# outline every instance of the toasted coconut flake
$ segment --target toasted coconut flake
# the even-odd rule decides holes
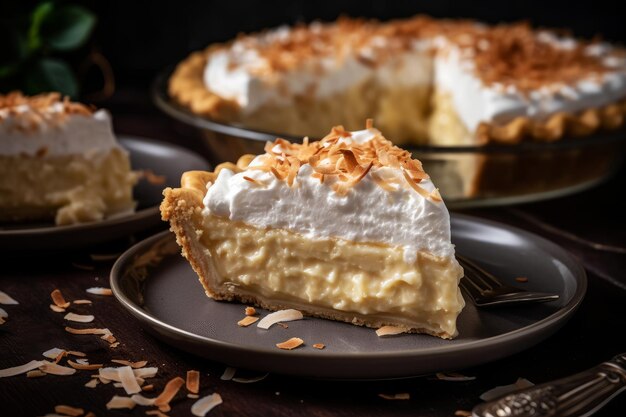
[[[47,374],[51,374],[63,376],[73,375],[76,371],[76,369],[69,368],[52,362],[43,361],[43,364],[38,368]]]
[[[266,316],[258,323],[257,327],[264,329],[268,329],[274,324],[281,322],[298,320],[303,319],[303,315],[300,311],[293,309],[287,309],[285,310],[281,310],[271,313]]]
[[[167,415],[158,410],[147,410],[145,414],[147,415],[161,417],[168,417]]]
[[[47,374],[41,371],[41,370],[35,369],[37,370],[32,370],[27,372],[26,375],[29,378],[34,378],[46,376]]]
[[[85,304],[92,304],[92,300],[80,299],[79,300],[75,300],[71,302],[74,304],[80,305]]]
[[[65,405],[58,405],[56,406],[55,407],[55,412],[61,414],[74,417],[80,416],[84,414],[84,410],[81,408],[73,407]]]
[[[472,417],[472,415],[473,415],[471,411],[463,410],[456,410],[454,414],[455,416],[460,417]]]
[[[526,277],[522,277],[520,276],[515,278],[516,282],[523,283],[524,283],[528,282],[528,278]]]
[[[86,290],[87,293],[98,295],[110,296],[112,295],[112,291],[110,288],[100,287],[91,287]]]
[[[164,412],[169,412],[171,410],[171,406],[169,404],[166,404],[158,406],[159,410],[159,411]]]
[[[148,398],[143,396],[139,394],[135,394],[131,396],[131,398],[137,405],[144,406],[153,406],[156,399],[152,398]]]
[[[51,310],[58,313],[62,313],[66,311],[65,309],[54,304],[50,304],[49,306]]]
[[[371,171],[370,176],[374,182],[376,184],[380,187],[386,191],[393,192],[391,191],[396,191],[396,188],[395,188],[387,182],[376,173]]]
[[[178,392],[183,385],[185,385],[185,380],[178,376],[168,381],[160,395],[154,399],[154,404],[162,411],[163,411],[162,407],[169,405],[170,402]]]
[[[187,393],[187,397],[191,399],[198,399],[199,397],[199,395],[197,394],[193,394],[189,393],[188,395]]]
[[[150,378],[154,377],[157,373],[158,371],[158,367],[146,367],[148,368],[133,369],[133,372],[136,377],[143,378]]]
[[[226,381],[231,380],[234,376],[236,372],[236,368],[231,367],[227,367],[224,372],[220,378],[222,380]]]
[[[46,351],[42,354],[43,356],[49,359],[55,359],[61,354],[65,353],[66,351],[62,349],[58,348],[55,347]]]
[[[149,385],[142,386],[142,391],[144,391],[149,392],[154,390],[154,386],[153,384],[149,384]]]
[[[61,292],[59,289],[54,289],[51,294],[51,298],[54,304],[59,307],[64,309],[70,306],[70,303],[66,301]]]
[[[269,372],[265,374],[257,377],[248,378],[244,378],[238,377],[232,378],[232,381],[240,383],[248,384],[251,383],[255,383],[263,380],[269,376]]]
[[[372,129],[374,126],[374,120],[372,118],[368,118],[367,120],[366,118],[366,129]]]
[[[402,170],[404,177],[406,181],[410,186],[412,188],[420,195],[424,198],[427,199],[430,197],[430,193],[418,185],[415,181],[415,180],[410,177],[406,170]]]
[[[14,299],[6,293],[2,291],[0,291],[0,304],[7,305],[16,305],[20,303]]]
[[[98,379],[94,378],[91,379],[91,380],[87,382],[84,386],[90,388],[94,388],[98,385],[99,381]]]
[[[119,346],[120,342],[115,342],[113,343],[112,343],[108,346],[111,348],[115,348]]]
[[[75,351],[72,350],[65,352],[69,355],[80,357],[84,357],[87,355],[84,353],[79,351]]]
[[[64,319],[70,321],[85,323],[88,323],[93,321],[95,317],[92,315],[81,315],[70,312],[65,315]]]
[[[115,395],[106,405],[106,409],[132,409],[137,405],[132,399],[128,397],[124,397]]]
[[[94,413],[90,411],[91,412],[89,412],[84,416],[87,417],[96,417],[95,413]]]
[[[97,376],[99,380],[102,384],[108,384],[112,382],[111,380],[101,376]]]
[[[77,359],[75,362],[82,365],[88,365],[89,363],[87,359],[81,358],[82,359]]]
[[[477,378],[473,376],[466,376],[462,374],[458,373],[450,372],[445,373],[443,372],[437,372],[436,375],[437,379],[447,381],[460,382],[474,380]]]
[[[485,392],[481,394],[479,398],[484,401],[491,401],[517,390],[531,387],[535,385],[535,384],[528,380],[524,378],[518,378],[516,382],[508,385],[498,386]]]
[[[101,339],[105,340],[109,343],[115,343],[117,339],[114,337],[112,333],[108,333],[101,336]]]
[[[257,313],[255,308],[253,307],[247,306],[245,309],[245,315],[248,316],[253,316]]]
[[[89,334],[96,335],[107,335],[112,334],[108,328],[92,328],[78,329],[70,327],[65,327],[65,330],[70,333],[74,334],[83,335]]]
[[[382,394],[378,394],[378,396],[384,399],[389,400],[409,400],[410,398],[410,394],[408,393],[385,394],[384,394],[380,393]]]
[[[87,364],[75,362],[71,360],[67,359],[67,364],[73,368],[79,370],[94,370],[99,369],[103,367],[103,364]]]
[[[320,350],[325,348],[325,345],[322,343],[315,343],[317,344],[313,344],[312,346],[317,349],[321,349]]]
[[[36,369],[42,366],[42,365],[47,362],[43,361],[39,361],[33,360],[23,365],[2,369],[0,369],[0,378],[13,376],[25,373],[32,370]]]
[[[260,319],[257,317],[251,316],[247,316],[237,322],[237,325],[241,327],[245,327],[249,326],[254,323],[258,321]]]
[[[377,337],[381,337],[395,335],[399,334],[404,333],[406,332],[406,328],[398,326],[392,326],[388,325],[380,328],[376,330]]]
[[[169,403],[174,397],[185,383],[182,377],[175,377],[168,382],[165,387],[163,391],[155,400],[154,405],[161,407],[161,406],[168,405]]]
[[[147,365],[147,361],[143,360],[144,361],[131,362],[126,360],[116,359],[112,359],[111,362],[116,363],[127,366],[129,366],[134,369],[141,368],[145,367]]]
[[[4,324],[5,323],[5,319],[8,318],[8,314],[4,309],[0,308],[0,324]]]
[[[188,372],[187,370],[186,381],[186,387],[189,392],[196,394],[199,392],[200,382],[200,374],[198,371],[194,370],[189,370]]]
[[[443,200],[438,188],[435,188],[430,194],[431,201],[432,200],[436,202],[440,202],[443,201]]]
[[[193,404],[191,408],[191,413],[195,416],[199,417],[203,417],[215,407],[223,403],[221,396],[217,393],[215,393],[204,397],[200,399]]]
[[[277,347],[284,350],[292,350],[304,344],[304,341],[301,339],[296,337],[292,337],[294,338],[291,338],[286,341],[276,344]]]

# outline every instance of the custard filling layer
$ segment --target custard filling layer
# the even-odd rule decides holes
[[[128,155],[120,149],[115,149],[110,152],[94,152],[89,155],[76,155],[49,157],[14,157],[0,156],[0,220],[13,220],[55,218],[55,223],[61,225],[100,220],[105,217],[126,212],[131,212],[135,205],[132,199],[132,187],[136,180],[136,175],[131,172]]]
[[[415,263],[405,263],[402,248],[379,244],[354,242],[338,239],[310,239],[283,229],[263,229],[207,214],[199,239],[210,258],[215,273],[208,277],[212,282],[211,286],[225,292],[257,295],[286,306],[311,305],[326,311],[337,311],[353,314],[356,319],[365,317],[376,318],[380,324],[393,324],[452,337],[456,334],[456,318],[465,304],[457,285],[463,273],[455,259],[439,258],[420,252]]]

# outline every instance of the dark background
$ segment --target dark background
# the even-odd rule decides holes
[[[141,82],[151,78],[155,71],[180,60],[193,50],[202,49],[210,43],[230,39],[240,32],[249,32],[280,25],[317,20],[334,20],[340,15],[388,20],[424,13],[437,17],[466,17],[492,23],[528,20],[534,25],[541,26],[570,28],[576,36],[587,37],[602,34],[606,40],[626,43],[626,16],[616,11],[616,2],[588,0],[584,2],[499,0],[477,1],[427,0],[374,1],[354,0],[324,1],[285,0],[277,1],[251,1],[229,0],[151,2],[114,0],[84,3],[97,13],[100,19],[95,36],[95,42],[100,45],[104,54],[111,62],[120,82],[130,81]]]
[[[98,22],[94,34],[86,46],[66,57],[77,68],[88,51],[95,48],[103,53],[112,65],[118,87],[146,88],[159,70],[179,61],[192,51],[201,49],[213,42],[226,41],[241,32],[250,32],[281,25],[318,20],[331,21],[342,15],[388,20],[423,13],[438,17],[471,18],[490,23],[529,20],[534,26],[569,28],[576,36],[588,38],[598,35],[613,42],[626,43],[626,15],[617,10],[618,1],[588,0],[583,2],[555,1],[491,0],[486,1],[414,0],[381,1],[347,0],[322,1],[286,0],[264,1],[218,0],[192,1],[185,0],[161,1],[106,0],[77,0],[63,3],[81,4],[98,14]],[[0,0],[0,22],[33,9],[38,2],[31,0]],[[97,84],[97,80],[88,79],[87,83]]]

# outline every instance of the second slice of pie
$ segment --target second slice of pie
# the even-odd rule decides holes
[[[397,326],[408,332],[425,333],[444,338],[457,336],[456,319],[465,304],[457,284],[464,273],[455,258],[454,247],[451,243],[449,214],[438,192],[418,161],[383,137],[379,131],[369,126],[364,131],[348,132],[337,126],[319,142],[296,144],[280,139],[267,143],[264,154],[242,156],[237,163],[220,164],[213,172],[191,171],[183,175],[180,188],[165,190],[161,210],[163,219],[169,221],[184,255],[197,273],[208,296],[214,299],[250,303],[272,310],[295,308],[309,315],[377,328],[386,325]]]

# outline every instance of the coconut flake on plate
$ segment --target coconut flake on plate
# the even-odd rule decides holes
[[[139,394],[135,394],[131,396],[131,398],[137,405],[144,406],[153,406],[155,401],[155,398],[148,398],[143,396]]]
[[[49,359],[56,359],[60,354],[64,354],[66,351],[62,349],[54,347],[42,353],[43,356]]]
[[[304,342],[301,338],[293,337],[283,342],[276,344],[277,347],[284,350],[291,350],[295,349],[304,344]]]
[[[406,332],[406,328],[400,326],[396,326],[386,325],[388,326],[383,326],[376,330],[376,333],[378,337],[382,337],[401,334]]]
[[[64,297],[59,289],[54,289],[51,293],[50,295],[53,302],[57,307],[65,309],[66,308],[70,306],[70,303],[66,301]]]
[[[157,373],[159,368],[157,367],[146,367],[148,368],[133,369],[133,372],[136,377],[146,378],[150,378],[155,377]]]
[[[99,381],[97,378],[93,378],[85,384],[83,385],[86,387],[90,388],[94,388],[98,385]]]
[[[103,367],[103,364],[95,364],[83,363],[75,362],[71,360],[67,359],[67,364],[73,368],[79,370],[94,370],[99,369]]]
[[[298,320],[303,319],[303,315],[300,311],[293,309],[287,309],[283,310],[280,310],[269,314],[259,321],[257,327],[264,329],[268,329],[274,324],[281,322]]]

